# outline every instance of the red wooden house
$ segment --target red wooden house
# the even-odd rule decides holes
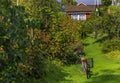
[[[70,6],[66,7],[64,11],[65,11],[68,16],[73,19],[81,20],[85,20],[89,18],[90,18],[92,12],[96,10],[96,6],[94,5],[87,5],[83,3],[78,4],[80,5],[74,6]]]

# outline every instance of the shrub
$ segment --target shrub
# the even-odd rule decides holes
[[[108,56],[115,58],[116,58],[120,59],[120,51],[116,50],[117,51],[112,51],[108,53]]]
[[[115,51],[116,50],[120,50],[120,40],[118,39],[113,39],[109,40],[106,40],[103,44],[103,46],[102,51],[106,53],[107,52]]]

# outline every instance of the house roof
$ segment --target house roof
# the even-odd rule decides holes
[[[101,5],[102,4],[102,0],[76,0],[79,5],[81,2],[82,2],[88,5]]]
[[[69,14],[76,13],[89,12],[95,11],[96,6],[94,5],[87,5],[82,3],[77,6],[70,6],[66,7],[64,11]]]

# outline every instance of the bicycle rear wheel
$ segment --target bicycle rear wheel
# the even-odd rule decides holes
[[[86,74],[86,78],[89,79],[90,77],[90,68],[88,64],[85,72]]]

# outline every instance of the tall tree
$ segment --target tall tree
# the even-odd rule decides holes
[[[102,4],[105,6],[110,6],[112,4],[112,0],[102,0]]]

